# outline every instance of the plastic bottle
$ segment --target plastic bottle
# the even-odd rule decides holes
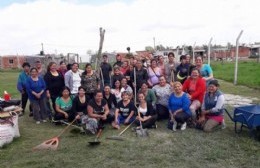
[[[9,101],[11,98],[10,94],[6,91],[4,91],[4,99],[5,101]]]

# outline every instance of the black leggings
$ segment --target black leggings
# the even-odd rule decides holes
[[[23,91],[25,92],[21,94],[21,100],[23,112],[23,114],[26,108],[26,106],[28,99],[28,95],[26,91]],[[29,106],[29,111],[32,112],[32,107],[30,103]]]
[[[150,116],[152,117],[144,122],[142,122],[142,127],[145,128],[151,128],[155,123],[157,119],[157,115],[152,115],[154,116]],[[141,121],[137,120],[135,122],[137,126],[140,126],[140,122]]]
[[[156,104],[156,109],[158,116],[158,120],[164,119],[168,119],[169,117],[169,112],[168,108],[160,104]]]
[[[177,123],[181,123],[182,124],[186,122],[187,122],[187,121],[191,116],[190,117],[187,113],[183,112],[180,112],[176,114],[175,119]]]

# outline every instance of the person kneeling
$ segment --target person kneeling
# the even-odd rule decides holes
[[[211,80],[209,83],[208,90],[206,94],[205,93],[204,101],[202,106],[202,110],[201,115],[198,121],[198,126],[206,132],[212,132],[214,128],[220,125],[220,124],[224,124],[224,115],[223,117],[224,111],[224,100],[225,102],[224,96],[218,88],[219,88],[219,84],[217,80]]]
[[[117,129],[120,129],[120,124],[124,124],[127,125],[131,123],[135,120],[135,116],[134,116],[136,109],[134,104],[130,99],[129,93],[126,91],[125,90],[122,94],[122,99],[118,104],[115,113],[115,119],[113,123],[112,124],[113,127]]]
[[[155,123],[157,119],[157,115],[151,103],[150,103],[145,100],[145,96],[144,93],[140,92],[139,94],[138,92],[138,99],[140,104],[139,105],[138,109],[137,109],[140,114],[140,117],[138,114],[136,124],[138,127],[135,128],[138,129],[140,128],[140,122],[141,120],[142,127],[145,128],[155,128],[157,127]]]
[[[109,108],[107,102],[103,97],[103,94],[101,90],[97,90],[94,94],[94,98],[91,100],[90,101],[87,107],[88,115],[91,119],[95,121],[95,123],[92,123],[91,128],[90,127],[92,133],[95,133],[99,130],[97,129],[102,129],[104,128],[104,124],[107,123],[111,122],[113,119],[112,115],[109,114]]]
[[[170,119],[168,127],[174,131],[176,131],[177,125],[180,124],[181,124],[181,130],[185,130],[187,125],[186,123],[188,119],[192,116],[192,114],[189,107],[190,103],[190,99],[188,97],[187,93],[183,92],[182,89],[182,84],[179,82],[174,82],[173,85],[174,92],[171,95],[169,99],[169,105],[168,103],[170,115]]]

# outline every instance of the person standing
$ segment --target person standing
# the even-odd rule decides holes
[[[87,63],[85,67],[85,71],[82,73],[81,80],[81,86],[85,88],[86,92],[86,95],[91,99],[95,98],[94,97],[94,95],[95,91],[100,89],[100,81],[99,77],[92,69],[92,68],[91,64]]]
[[[203,64],[203,60],[202,56],[197,56],[195,60],[196,64],[196,68],[200,70],[201,77],[202,76],[206,81],[207,87],[209,83],[212,79],[213,81],[214,76],[213,78],[213,72],[211,67],[209,67],[211,66],[207,64]]]
[[[79,70],[79,64],[77,63],[73,63],[71,66],[71,70],[67,71],[65,74],[65,86],[67,86],[69,88],[72,95],[76,95],[78,92],[78,87],[81,86],[81,74]]]
[[[161,70],[157,65],[157,61],[154,59],[151,60],[151,65],[148,69],[148,74],[149,78],[148,81],[150,88],[151,88],[156,85],[159,84],[159,78],[161,75]]]
[[[65,62],[64,61],[60,61],[60,65],[58,71],[58,72],[62,74],[64,78],[66,72],[68,71],[67,68],[67,66]]]
[[[36,68],[32,68],[30,71],[31,76],[27,79],[26,88],[27,93],[30,101],[32,105],[34,121],[35,119],[36,123],[36,124],[40,124],[41,120],[43,122],[47,122],[46,117],[47,119],[46,104],[46,95],[45,88],[46,90],[46,85],[42,77],[40,76],[38,76],[38,71]]]
[[[168,63],[165,64],[165,74],[167,83],[171,84],[172,82],[176,81],[176,77],[177,73],[176,74],[176,69],[178,65],[179,64],[175,62],[175,56],[173,52],[169,52],[171,53],[168,53]]]
[[[44,78],[46,85],[46,90],[47,98],[50,98],[52,102],[52,106],[54,111],[55,111],[55,103],[56,99],[59,95],[61,91],[61,87],[62,88],[65,86],[64,81],[63,75],[59,72],[57,70],[57,64],[54,62],[50,62],[47,68],[47,72],[44,77]]]
[[[130,78],[131,81],[137,92],[141,87],[142,83],[147,82],[149,78],[148,75],[147,70],[143,68],[143,64],[141,60],[138,60],[136,64],[136,67],[131,71]],[[135,83],[135,81],[136,82],[136,86]],[[136,78],[136,81],[135,80]]]
[[[116,57],[116,61],[113,65],[113,67],[118,66],[116,67],[121,67],[123,63],[122,60],[122,56],[119,54],[117,54]]]
[[[108,62],[108,57],[107,55],[103,55],[103,61],[100,66],[102,72],[101,79],[101,81],[102,79],[105,86],[108,85],[112,84],[111,83],[111,80],[110,82],[111,78],[112,68],[110,64]],[[104,87],[103,85],[102,87]]]
[[[28,95],[26,89],[26,84],[27,80],[30,76],[30,64],[28,62],[24,62],[22,66],[23,68],[23,70],[19,75],[17,83],[17,89],[20,93],[21,94],[22,108],[23,110],[21,115],[23,115],[25,112],[26,106],[28,99]],[[33,106],[29,105],[29,112],[30,110],[29,116],[32,116],[32,107]]]

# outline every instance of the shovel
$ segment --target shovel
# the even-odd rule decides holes
[[[101,142],[100,143],[99,138],[101,135],[102,129],[99,129],[99,130],[94,141],[92,141],[88,142],[90,146],[95,146],[100,144]]]
[[[149,135],[148,130],[147,129],[143,129],[141,120],[139,120],[140,124],[140,129],[136,129],[136,136],[141,137],[148,137]],[[138,109],[138,115],[140,119],[141,117],[139,110]]]

